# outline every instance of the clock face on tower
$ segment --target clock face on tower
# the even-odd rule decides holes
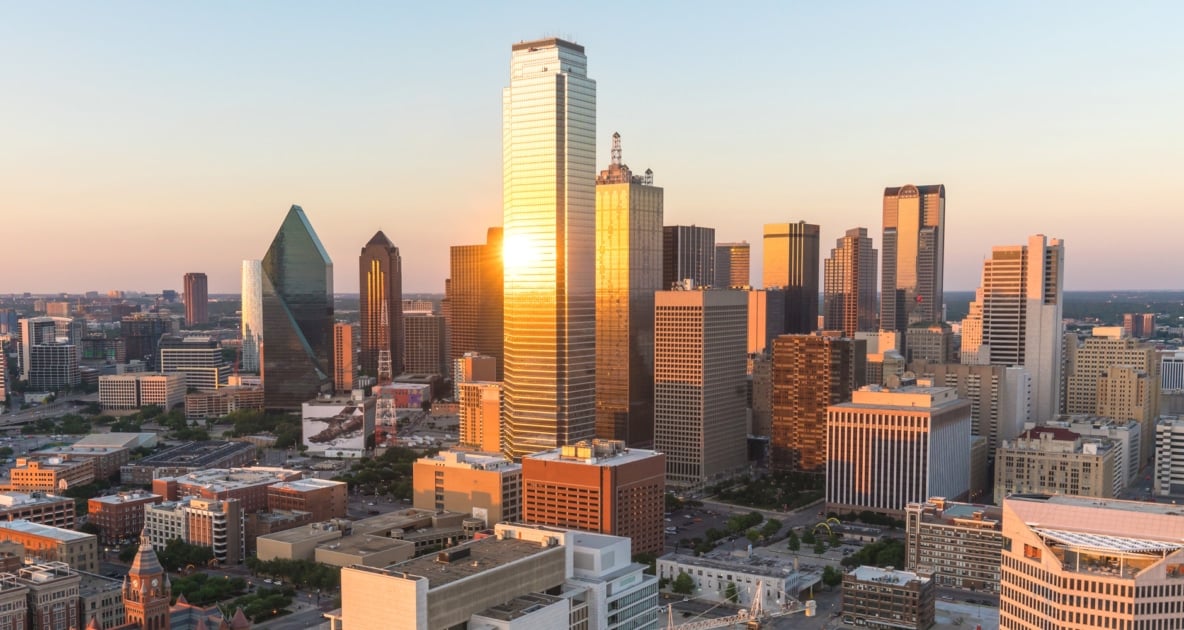
[[[159,586],[159,581],[156,577],[151,580],[151,586],[155,588]]]
[[[139,588],[139,579],[137,578],[132,578],[131,583],[133,588]]]

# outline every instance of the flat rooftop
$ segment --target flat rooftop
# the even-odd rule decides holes
[[[347,536],[337,540],[327,541],[320,544],[318,548],[327,550],[337,553],[362,556],[385,552],[393,548],[414,546],[414,542],[377,535],[362,534],[358,535]]]
[[[501,539],[492,537],[469,542],[446,550],[454,554],[460,549],[469,549],[469,555],[450,563],[438,562],[436,553],[416,558],[381,569],[355,565],[354,569],[382,574],[401,579],[428,579],[430,589],[438,588],[489,570],[545,553],[556,553],[562,556],[566,554],[562,546],[547,547],[539,543],[515,539]]]
[[[94,539],[93,535],[27,521],[22,519],[7,521],[0,521],[0,529],[48,538],[66,542]]]
[[[327,480],[315,478],[303,478],[275,483],[270,487],[286,490],[291,490],[299,492],[307,492],[327,488],[331,488],[345,486],[346,482]]]
[[[795,573],[792,562],[778,562],[773,560],[755,556],[747,558],[729,558],[698,557],[675,553],[669,553],[658,559],[675,562],[679,564],[777,578],[785,578]]]
[[[517,597],[505,603],[493,606],[474,615],[500,621],[512,621],[530,614],[553,604],[563,601],[563,598],[543,593],[529,593]]]
[[[275,468],[254,469],[248,468],[231,468],[229,469],[211,469],[201,470],[174,477],[161,478],[181,485],[198,486],[211,491],[217,492],[262,485],[269,485],[285,481],[294,481],[291,477],[299,478],[301,472]]]
[[[89,500],[103,504],[116,505],[149,500],[164,499],[160,496],[149,492],[141,491],[136,491],[132,492],[123,492],[116,494],[96,497]]]
[[[74,499],[49,494],[39,493],[3,492],[0,495],[0,509],[32,506],[44,504],[52,504],[70,501],[74,501]]]
[[[325,540],[344,537],[345,533],[340,529],[324,523],[317,523],[303,526],[259,536],[258,538],[286,544],[296,544],[310,539]]]
[[[182,467],[201,468],[215,465],[224,458],[240,454],[245,451],[254,451],[256,446],[248,442],[210,440],[212,441],[188,442],[128,464],[133,466],[148,467]]]
[[[1064,538],[1070,533],[1089,534],[1100,537],[1126,538],[1136,533],[1138,541],[1162,541],[1179,546],[1184,544],[1184,506],[1169,504],[1060,495],[1011,495],[1003,500],[1003,513],[1012,512],[1033,530],[1056,532]]]
[[[599,454],[587,457],[573,456],[565,456],[561,449],[551,450],[529,455],[524,458],[539,461],[558,461],[603,466],[615,466],[642,461],[658,455],[657,451],[633,448],[626,448],[621,451],[603,455]]]
[[[857,579],[861,581],[877,582],[901,585],[917,580],[923,583],[929,582],[931,578],[920,576],[912,572],[896,570],[892,570],[870,566],[860,566],[850,573]]]

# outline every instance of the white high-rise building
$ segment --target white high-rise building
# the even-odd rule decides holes
[[[258,372],[260,368],[260,349],[262,342],[262,272],[260,260],[244,260],[242,264],[241,307],[242,344],[241,369],[246,372]]]
[[[1177,391],[1184,390],[1184,350],[1161,351],[1161,391]]]
[[[1184,493],[1184,416],[1161,416],[1156,425],[1155,441],[1154,486],[1155,493],[1160,495],[1179,494]]]
[[[1027,245],[993,247],[990,259],[984,261],[981,286],[970,308],[970,314],[963,324],[962,362],[1027,367],[1032,377],[1032,410],[1034,419],[1041,421],[1053,418],[1059,407],[1062,363],[1064,242],[1037,234],[1029,237]]]
[[[510,85],[503,90],[504,318],[504,374],[507,454],[514,458],[595,437],[595,272],[596,84],[587,75],[587,61],[583,46],[552,38],[512,45]]]

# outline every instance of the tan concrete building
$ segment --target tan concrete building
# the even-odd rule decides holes
[[[1121,471],[1115,461],[1117,450],[1114,442],[1106,438],[1095,437],[1085,438],[1075,432],[1055,427],[1039,427],[1025,431],[1013,441],[1005,441],[996,452],[994,498],[996,504],[1009,494],[1050,493],[1107,498],[1115,496],[1121,488]]]
[[[27,557],[50,562],[62,562],[77,570],[92,572],[99,572],[97,538],[93,535],[35,523],[23,520],[0,521],[0,541],[11,541],[24,545]]]
[[[503,388],[500,382],[465,382],[457,385],[459,396],[459,444],[486,452],[502,452],[504,446],[502,422]]]
[[[118,473],[123,465],[130,461],[131,449],[122,446],[108,445],[95,445],[74,444],[65,446],[53,447],[35,451],[31,456],[43,458],[59,458],[65,461],[93,460],[94,464],[94,479],[106,480]]]
[[[955,349],[951,327],[944,323],[923,323],[910,326],[905,333],[906,361],[910,362],[919,361],[926,361],[936,363],[953,363],[957,354]]]
[[[168,410],[184,402],[186,393],[185,374],[175,373],[162,374],[152,373],[130,373],[132,374],[105,375],[98,377],[100,403],[104,409],[123,410],[137,409],[149,405],[156,405]]]
[[[241,505],[236,499],[213,500],[194,497],[187,497],[179,501],[165,501],[158,504],[145,505],[145,519],[144,535],[156,550],[164,549],[169,541],[178,538],[189,544],[210,548],[216,561],[226,564],[238,564],[246,554],[245,520]]]
[[[1098,378],[1097,397],[1097,415],[1123,421],[1131,421],[1139,423],[1141,431],[1153,432],[1156,419],[1158,415],[1159,379],[1134,366],[1112,366],[1105,369]],[[1153,437],[1147,434],[1141,443],[1139,463],[1147,462],[1153,456]]]
[[[1107,411],[1138,419],[1142,425],[1143,445],[1141,451],[1144,462],[1150,457],[1154,418],[1158,418],[1161,381],[1161,362],[1154,345],[1137,341],[1126,336],[1122,327],[1098,327],[1093,329],[1092,335],[1081,342],[1074,344],[1070,338],[1065,345],[1067,372],[1065,400],[1062,411],[1069,414],[1088,414],[1109,415],[1101,413],[1101,398],[1105,398]],[[1138,375],[1115,373],[1110,384],[1102,384],[1108,369],[1122,366],[1145,375],[1148,400],[1140,410],[1134,403],[1144,396],[1136,396]]]
[[[219,418],[239,410],[263,410],[263,388],[255,386],[236,386],[232,385],[214,390],[194,392],[185,395],[185,413],[188,420],[203,420],[209,418]]]
[[[926,630],[934,625],[936,610],[936,584],[928,575],[867,566],[860,566],[843,575],[841,613],[844,621],[849,620],[859,626],[898,628],[912,630]]]
[[[70,461],[59,457],[41,457],[32,456],[17,458],[15,465],[9,472],[10,483],[7,489],[22,492],[35,492],[58,493],[70,488],[89,484],[95,480],[95,461],[88,459]]]
[[[37,492],[27,494],[18,492],[0,492],[0,520],[15,520],[19,519],[60,528],[71,529],[75,527],[76,516],[75,499]]]
[[[1029,495],[1008,497],[1002,504],[1002,534],[1006,541],[1001,560],[1000,623],[1001,630],[1042,630],[1048,628],[1070,628],[1074,630],[1175,628],[1184,617],[1184,541],[1181,537],[1181,518],[1175,505],[1095,499],[1082,497]]]
[[[339,540],[349,532],[349,524],[345,522],[318,523],[259,536],[256,540],[257,557],[264,562],[279,559],[294,560],[313,560],[317,546]]]
[[[512,462],[499,453],[488,453],[457,451],[443,451],[433,456],[421,458],[413,465],[414,507],[425,510],[446,510],[451,512],[468,513],[483,519],[488,527],[504,521],[516,522],[522,519],[522,465]]]
[[[522,459],[523,517],[525,522],[621,536],[632,538],[635,553],[660,553],[664,547],[663,517],[666,482],[666,463],[664,454],[648,450],[627,448],[623,442],[594,440],[528,456]]]
[[[934,497],[923,503],[911,503],[905,508],[906,538],[905,569],[923,574],[930,574],[938,585],[972,591],[997,593],[999,589],[999,565],[1003,541],[1001,531],[1001,513],[999,507],[956,502]]]

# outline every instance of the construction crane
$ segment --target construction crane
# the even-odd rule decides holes
[[[766,611],[763,607],[763,582],[758,581],[752,597],[752,606],[748,609],[740,609],[736,614],[724,617],[712,619],[698,620],[676,625],[673,616],[673,604],[668,605],[668,617],[666,630],[705,630],[743,624],[747,630],[759,630],[763,620],[804,612],[808,618],[816,615],[817,603],[813,600],[808,601],[799,607],[791,607],[787,606],[778,611]],[[795,604],[801,604],[795,600]]]

